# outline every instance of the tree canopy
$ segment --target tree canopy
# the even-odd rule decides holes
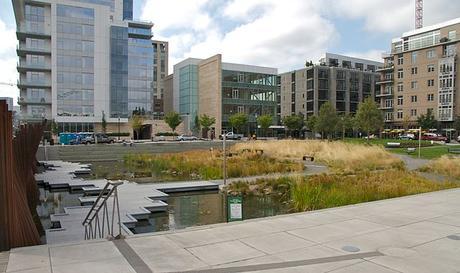
[[[104,110],[103,112],[102,110],[102,116],[101,125],[103,133],[106,133],[107,123],[105,116]]]
[[[231,126],[232,127],[236,129],[239,134],[240,132],[245,125],[246,125],[248,121],[248,117],[246,114],[242,113],[236,113],[229,117],[229,123]]]
[[[437,128],[437,125],[438,123],[433,114],[432,111],[428,111],[427,114],[424,114],[420,115],[417,119],[417,125],[423,129],[430,129]]]
[[[180,114],[174,111],[172,111],[165,115],[164,119],[165,121],[172,130],[174,133],[175,131],[175,129],[179,126],[182,121]]]
[[[368,140],[370,132],[377,130],[383,127],[384,122],[384,118],[383,114],[376,103],[370,98],[366,98],[363,102],[359,104],[357,112],[355,116],[356,126],[357,124],[358,128],[366,132],[367,132]]]
[[[204,114],[199,117],[199,122],[203,129],[204,133],[206,136],[207,138],[207,133],[212,125],[216,122],[216,119],[205,114]]]
[[[135,132],[137,136],[137,138],[139,137],[139,133],[142,128],[143,124],[144,121],[142,116],[137,114],[133,115],[132,114],[131,121],[131,126],[132,128]]]
[[[338,118],[335,107],[328,101],[322,105],[319,111],[319,114],[317,118],[316,125],[316,130],[323,133],[327,135],[329,139],[336,130],[339,119]]]
[[[291,136],[293,131],[301,130],[303,125],[303,117],[299,115],[290,115],[292,116],[288,116],[284,117],[282,121],[283,123],[291,133]]]
[[[264,132],[272,125],[273,121],[273,117],[271,115],[265,114],[267,115],[262,115],[257,118],[257,123]]]

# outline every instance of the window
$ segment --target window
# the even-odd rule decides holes
[[[393,100],[391,99],[386,99],[385,102],[385,108],[392,108],[393,106]]]
[[[427,71],[430,72],[434,72],[435,68],[436,67],[432,64],[431,64],[427,66]]]
[[[402,110],[398,110],[397,113],[397,118],[399,119],[403,119],[403,111]]]
[[[418,52],[412,52],[411,57],[411,63],[414,64],[417,62],[417,58]]]
[[[427,101],[434,101],[434,94],[428,94],[427,97]]]
[[[411,74],[413,75],[417,74],[418,70],[417,72],[417,67],[413,67],[412,69],[411,67]]]
[[[402,79],[403,77],[403,69],[398,69],[398,73],[397,76],[398,74],[398,79]]]
[[[428,59],[435,58],[436,56],[435,50],[433,49],[429,50],[427,52],[427,57]]]
[[[397,105],[403,105],[403,96],[398,96],[397,101]]]
[[[239,97],[239,90],[237,89],[233,89],[232,92],[232,98],[234,99],[238,99]]]
[[[240,113],[244,113],[245,111],[244,110],[244,106],[238,106],[237,110],[239,114]]]
[[[417,109],[411,109],[411,115],[412,117],[417,116]]]
[[[411,88],[413,89],[417,89],[418,83],[417,85],[417,81],[412,81],[411,84]]]
[[[417,102],[417,96],[415,95],[416,96],[411,96],[411,102],[413,103]]]
[[[456,30],[452,30],[454,31],[449,31],[448,34],[448,39],[451,40],[455,40],[456,38]]]
[[[434,79],[429,79],[427,82],[428,87],[430,87],[434,86]]]
[[[397,88],[398,92],[403,92],[403,83],[399,82],[401,83],[398,83]]]
[[[403,55],[398,55],[398,62],[397,60],[398,65],[403,65],[404,64],[404,60]]]

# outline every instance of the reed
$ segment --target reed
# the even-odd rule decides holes
[[[430,161],[430,163],[420,169],[421,171],[437,173],[438,174],[445,175],[455,179],[460,179],[460,157],[455,157],[443,156],[435,160]]]

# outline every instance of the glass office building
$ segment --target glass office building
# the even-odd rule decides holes
[[[19,60],[18,64],[20,97],[18,102],[21,107],[20,118],[24,121],[56,120],[60,131],[85,131],[100,128],[103,115],[110,126],[119,122],[126,123],[133,110],[143,110],[146,114],[152,112],[153,98],[153,66],[152,23],[133,21],[133,0],[15,0],[12,1],[17,25],[17,36],[19,43],[17,50]]]

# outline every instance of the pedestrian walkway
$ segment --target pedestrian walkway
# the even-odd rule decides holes
[[[38,273],[91,272],[226,272],[332,272],[336,273],[357,272],[375,272],[379,273],[402,272],[459,272],[460,265],[460,189],[449,190],[317,211],[191,228],[175,231],[129,236],[122,241],[111,241],[99,240],[69,244],[36,246],[11,250],[7,272]]]

